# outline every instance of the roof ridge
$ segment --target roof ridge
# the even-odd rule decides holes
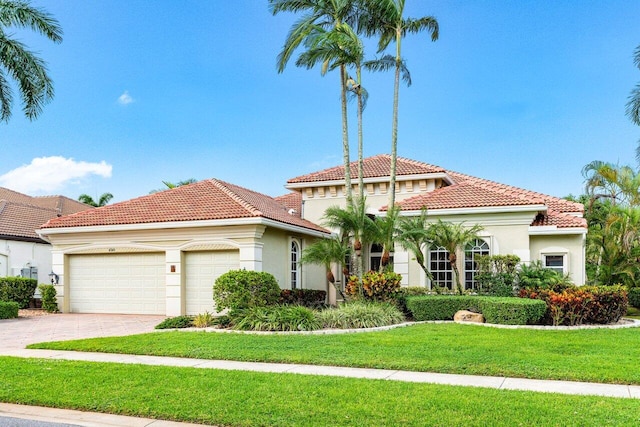
[[[5,203],[5,207],[7,205],[15,205],[23,207],[27,207],[45,211],[56,212],[59,210],[54,208],[49,208],[32,204],[28,203],[19,202],[11,201],[4,199],[0,200],[0,201]]]
[[[217,179],[211,178],[209,181],[211,182],[218,188],[246,209],[255,216],[264,216],[263,212],[262,212],[255,206],[241,197],[231,189],[230,190],[229,185],[233,185]],[[235,186],[242,189],[248,191],[268,197],[272,199],[271,197],[260,193],[258,193],[240,186]]]

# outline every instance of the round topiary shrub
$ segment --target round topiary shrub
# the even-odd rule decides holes
[[[276,280],[273,275],[265,272],[261,272],[242,270],[231,270],[216,279],[213,289],[213,298],[216,305],[216,309],[220,311],[226,308],[233,309],[245,309],[255,307],[262,307],[278,304],[281,292]]]

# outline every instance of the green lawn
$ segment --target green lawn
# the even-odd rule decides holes
[[[211,359],[350,366],[452,373],[600,382],[607,383],[640,384],[640,370],[637,365],[640,358],[640,328],[572,330],[568,331],[519,329],[503,329],[457,324],[421,324],[382,332],[332,335],[259,335],[193,332],[176,332],[154,333],[126,337],[104,338],[31,345],[30,348],[38,348],[172,356]]]
[[[232,426],[435,426],[628,426],[640,424],[640,400],[561,395],[410,383],[314,376],[151,366],[0,357],[0,401],[34,405],[60,407],[173,420]]]

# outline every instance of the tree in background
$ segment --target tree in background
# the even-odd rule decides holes
[[[114,196],[110,193],[103,193],[96,202],[92,197],[87,194],[82,194],[78,197],[78,201],[94,207],[101,207],[106,205],[112,200]]]
[[[41,113],[43,106],[53,98],[54,94],[53,84],[48,74],[45,62],[23,44],[13,38],[13,34],[7,32],[9,28],[28,28],[46,37],[55,43],[60,43],[62,39],[62,30],[57,20],[44,10],[32,7],[26,2],[20,1],[0,0],[0,121],[9,122],[13,100],[10,80],[15,80],[23,105],[23,112],[28,119],[33,120]]]
[[[185,180],[179,181],[177,183],[173,183],[168,181],[162,181],[166,188],[156,189],[158,190],[153,190],[148,194],[153,194],[158,192],[168,190],[166,189],[171,189],[182,186],[191,184],[197,182],[197,180],[193,178],[190,178]]]
[[[626,114],[631,121],[636,125],[640,126],[640,83],[638,83],[632,91],[629,97],[626,107]],[[634,52],[634,65],[640,69],[640,44]],[[636,150],[636,160],[640,165],[640,140]]]

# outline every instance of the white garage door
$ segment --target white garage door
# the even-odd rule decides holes
[[[239,269],[239,252],[236,250],[228,251],[187,252],[185,256],[185,273],[186,283],[185,287],[186,305],[186,313],[189,315],[194,315],[206,312],[214,312],[213,293],[213,284],[218,277],[230,270]]]
[[[74,255],[69,257],[69,289],[70,311],[78,313],[111,313],[134,314],[166,314],[165,257],[164,253],[136,253],[134,254],[106,254]]]

